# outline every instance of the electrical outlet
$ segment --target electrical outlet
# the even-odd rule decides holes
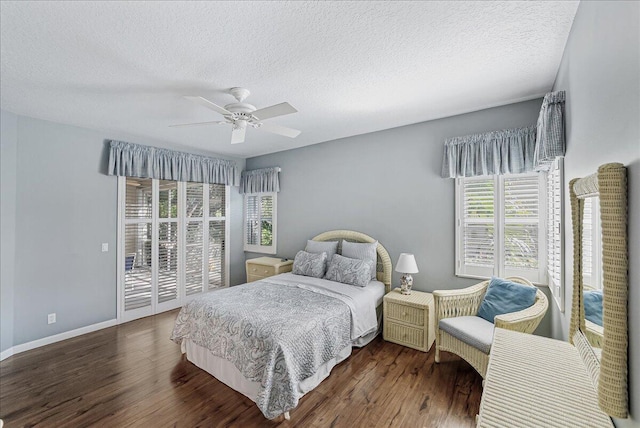
[[[48,314],[48,324],[52,324],[56,322],[56,313],[50,313],[52,314]]]
[[[108,243],[102,243],[102,252],[108,252]]]

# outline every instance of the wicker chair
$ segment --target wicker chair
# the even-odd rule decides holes
[[[435,362],[440,362],[440,351],[446,351],[456,354],[465,360],[484,378],[486,374],[489,359],[489,355],[443,331],[439,327],[440,320],[446,318],[477,315],[478,310],[490,281],[488,280],[467,288],[456,290],[437,290],[433,292],[435,306],[436,320],[435,324],[436,340]],[[494,320],[495,328],[501,328],[530,334],[538,327],[548,308],[548,301],[543,292],[538,289],[534,304],[530,307],[521,311],[496,316]],[[517,277],[509,277],[508,280],[527,285],[532,285],[528,280]]]

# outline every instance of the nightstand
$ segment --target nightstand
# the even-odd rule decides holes
[[[385,340],[426,352],[430,349],[435,339],[434,322],[434,300],[432,294],[413,290],[410,295],[403,295],[397,287],[384,296],[383,311],[383,336]]]
[[[280,258],[265,257],[251,259],[246,261],[246,268],[247,282],[251,282],[259,280],[282,273],[289,272],[292,270],[293,260],[282,261]]]

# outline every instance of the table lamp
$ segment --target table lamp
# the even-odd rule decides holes
[[[411,290],[413,282],[412,273],[418,273],[419,271],[415,259],[414,255],[409,253],[401,253],[396,266],[395,271],[403,274],[401,278],[401,293],[407,295],[411,294]]]

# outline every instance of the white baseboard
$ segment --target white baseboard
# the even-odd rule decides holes
[[[43,338],[37,340],[14,346],[4,351],[0,355],[0,361],[5,359],[13,355],[30,350],[68,339],[99,330],[117,325],[117,319],[113,319],[107,321],[83,327]]]
[[[11,356],[14,354],[14,350],[12,346],[11,348],[9,348],[4,351],[0,352],[0,361],[2,361]]]

